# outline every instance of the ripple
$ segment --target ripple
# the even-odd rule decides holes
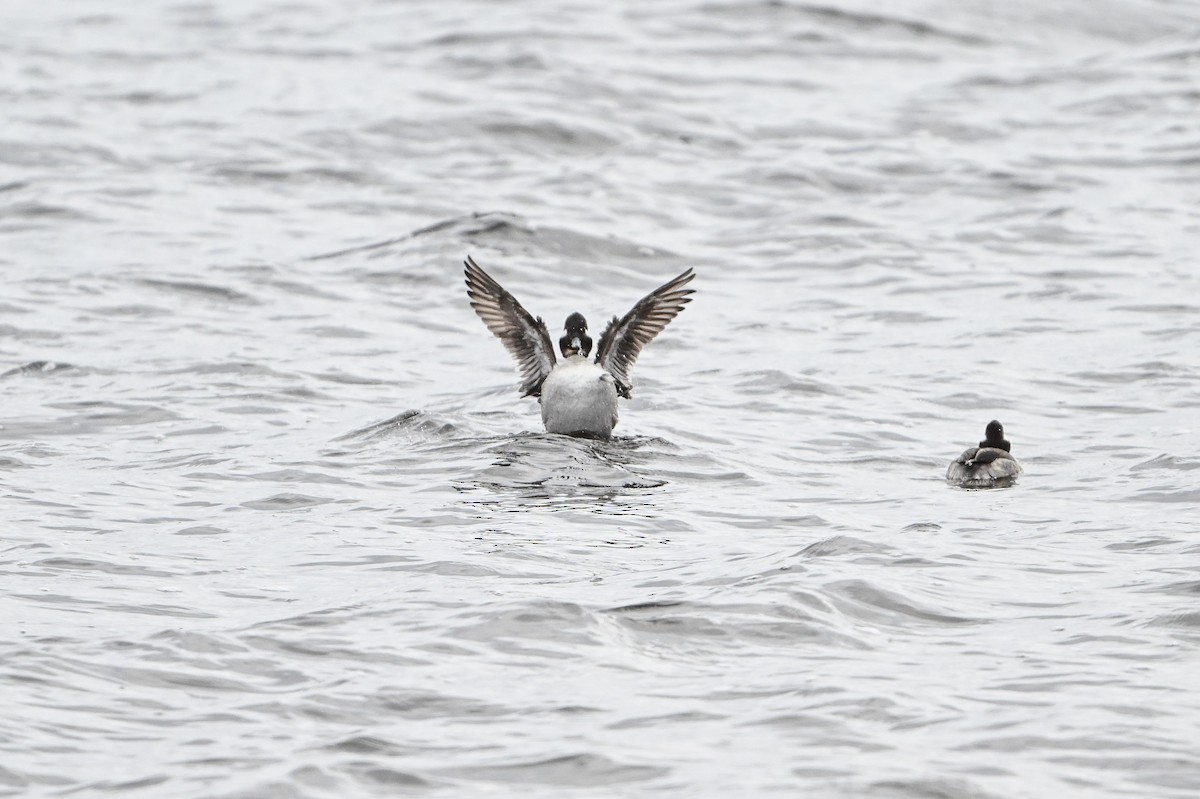
[[[295,493],[281,493],[258,500],[248,501],[241,503],[242,507],[258,510],[273,511],[287,511],[304,509],[336,501],[328,498]]]
[[[543,784],[559,786],[590,787],[654,780],[670,773],[669,769],[657,766],[624,764],[596,754],[576,754],[548,758],[541,760],[442,769],[438,772],[445,776],[471,781],[524,784]]]
[[[879,588],[863,580],[843,580],[825,586],[832,602],[850,616],[875,623],[885,622],[904,625],[916,622],[927,624],[962,625],[979,624],[982,620],[949,614],[923,607],[897,593]]]
[[[1189,471],[1200,469],[1200,457],[1183,457],[1170,455],[1164,453],[1148,460],[1135,464],[1129,468],[1132,472],[1164,470],[1173,471]]]
[[[0,378],[5,378],[19,376],[25,377],[30,376],[57,375],[65,371],[76,371],[80,369],[72,364],[49,361],[34,361],[0,373]]]
[[[497,489],[523,489],[534,486],[549,489],[643,489],[664,486],[666,481],[655,476],[642,476],[635,471],[633,453],[640,444],[637,440],[592,441],[549,434],[533,434],[513,437],[488,447],[488,452],[494,459],[492,465],[476,473],[464,485]]]
[[[254,305],[259,303],[250,295],[234,289],[209,283],[145,278],[137,281],[142,285],[168,293],[183,296],[195,297],[212,301],[231,302],[246,305]]]

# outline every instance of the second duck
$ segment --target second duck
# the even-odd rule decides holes
[[[985,427],[985,439],[978,446],[967,449],[949,465],[945,478],[955,485],[966,488],[989,488],[1010,486],[1023,469],[1012,455],[1010,442],[1004,438],[1004,429],[999,421],[993,420]]]

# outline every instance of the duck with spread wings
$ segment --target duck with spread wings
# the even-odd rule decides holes
[[[563,360],[558,363],[548,329],[542,319],[531,316],[515,298],[468,256],[465,262],[467,292],[472,307],[492,333],[501,340],[520,365],[523,396],[538,396],[546,432],[608,439],[618,421],[618,397],[630,398],[632,387],[629,372],[642,349],[689,303],[694,290],[685,287],[695,277],[691,268],[649,293],[621,318],[613,317],[600,337],[594,361],[588,359],[593,347],[585,317],[578,312],[568,315],[558,345]]]

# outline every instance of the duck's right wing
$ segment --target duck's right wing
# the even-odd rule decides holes
[[[970,466],[972,465],[977,454],[981,449],[978,447],[971,447],[966,450],[956,459],[955,463],[966,466]]]
[[[991,463],[997,460],[1012,459],[1010,454],[1001,449],[989,447],[977,449],[969,461],[970,465],[979,465]]]
[[[552,341],[545,324],[541,318],[534,319],[508,291],[503,288],[468,256],[465,262],[466,285],[471,306],[492,333],[502,340],[505,346],[518,362],[521,371],[523,396],[540,396],[542,383],[554,367],[556,362]]]
[[[694,290],[684,288],[695,276],[691,268],[644,296],[622,319],[613,317],[601,335],[595,361],[615,378],[618,392],[627,399],[631,396],[630,370],[640,352],[691,300]]]

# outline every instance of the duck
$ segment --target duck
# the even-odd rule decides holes
[[[1005,439],[1004,428],[998,420],[992,420],[985,427],[985,438],[978,446],[967,449],[949,465],[946,475],[947,481],[964,488],[987,488],[1011,485],[1023,470],[1011,453],[1011,443]]]
[[[567,316],[557,345],[562,361],[557,360],[549,331],[541,317],[535,318],[469,255],[464,262],[467,293],[471,307],[516,360],[521,373],[521,394],[538,398],[546,432],[586,438],[609,439],[618,421],[618,398],[632,398],[632,384],[629,373],[640,352],[681,312],[695,291],[686,287],[696,275],[690,268],[642,297],[624,317],[613,316],[600,335],[594,359],[590,358],[593,346],[585,316],[577,311]]]

